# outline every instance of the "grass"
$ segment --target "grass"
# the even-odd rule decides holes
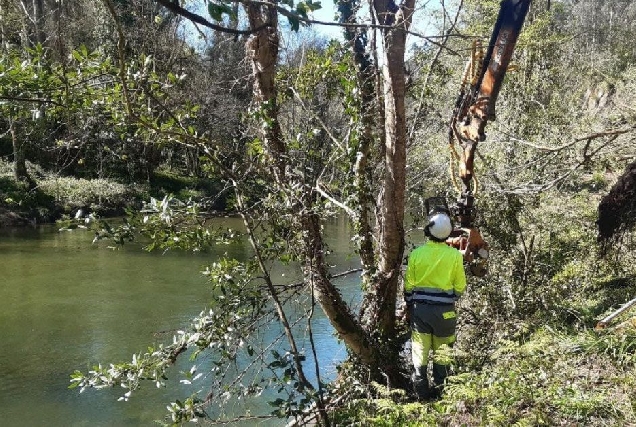
[[[181,199],[200,199],[218,194],[222,188],[219,180],[189,177],[163,171],[156,172],[151,183],[141,184],[122,183],[112,179],[89,179],[59,176],[48,172],[33,164],[28,164],[29,173],[36,178],[36,189],[29,189],[27,185],[16,181],[13,177],[12,165],[0,159],[0,223],[51,222],[65,215],[73,215],[79,209],[102,216],[124,215],[126,208],[140,206],[142,200],[148,200],[151,196],[159,198],[169,194]],[[214,198],[212,209],[223,211],[226,207],[225,197]]]
[[[94,179],[90,180],[70,177],[52,177],[39,181],[38,186],[44,193],[53,197],[56,203],[61,206],[65,212],[71,212],[80,208],[86,208],[93,212],[102,214],[134,204],[144,192],[142,187],[127,185],[106,179]]]
[[[142,186],[128,185],[105,179],[95,179],[91,180],[71,177],[60,177],[46,172],[34,165],[29,164],[29,170],[32,176],[37,176],[35,188],[29,189],[28,185],[17,181],[13,178],[10,164],[0,161],[0,223],[17,223],[30,221],[41,222],[51,222],[66,214],[71,215],[80,208],[101,215],[123,214],[126,207],[136,204],[146,193]]]
[[[222,184],[219,180],[199,177],[192,177],[180,175],[167,171],[156,171],[150,184],[149,192],[153,197],[160,198],[169,194],[183,200],[190,198],[197,199],[219,194],[223,189]],[[213,209],[218,210],[225,210],[227,206],[226,197],[218,197],[213,205]]]

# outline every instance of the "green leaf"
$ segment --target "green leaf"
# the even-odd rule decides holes
[[[292,16],[288,16],[288,20],[290,24],[290,27],[292,31],[296,32],[299,30],[300,22],[298,18]]]
[[[217,21],[221,21],[223,16],[222,10],[219,6],[219,5],[212,3],[208,3],[208,12],[209,14],[212,18],[213,19]]]
[[[313,12],[322,8],[321,3],[320,1],[316,2],[312,2],[311,0],[307,0],[309,1],[305,2],[305,5],[308,10]]]
[[[208,2],[208,11],[210,15],[214,20],[219,21],[223,21],[223,15],[225,14],[233,18],[236,17],[233,9],[227,4],[221,3]]]
[[[304,18],[308,18],[308,13],[317,10],[321,8],[321,3],[319,2],[315,2],[315,3],[310,0],[306,2],[299,2],[297,6],[296,7],[296,13],[300,16]]]
[[[268,402],[268,404],[272,406],[277,407],[284,403],[285,401],[281,398],[277,398],[276,400]]]

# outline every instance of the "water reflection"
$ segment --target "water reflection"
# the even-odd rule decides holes
[[[99,362],[130,361],[131,355],[157,342],[169,341],[174,328],[186,326],[190,318],[203,310],[211,295],[204,278],[199,273],[203,266],[226,254],[241,260],[250,255],[247,243],[224,246],[219,251],[197,254],[161,253],[144,253],[138,246],[130,245],[119,251],[108,250],[105,244],[92,245],[90,234],[82,231],[60,232],[53,225],[34,228],[0,229],[0,380],[0,412],[5,426],[131,426],[150,425],[165,414],[164,408],[169,401],[189,395],[194,389],[178,383],[178,371],[187,369],[187,364],[177,365],[170,374],[170,386],[166,389],[156,389],[149,383],[128,402],[117,402],[116,398],[123,393],[122,389],[78,394],[77,390],[68,390],[69,374],[76,369],[85,370]],[[335,376],[335,362],[345,357],[345,351],[333,336],[333,329],[317,309],[312,322],[323,375],[327,378]],[[335,273],[358,267],[356,259],[345,256],[350,247],[349,231],[345,220],[335,220],[326,225],[329,246],[333,253],[329,258]],[[272,411],[265,397],[236,402],[238,414],[248,409],[254,414]],[[355,301],[358,293],[357,276],[340,279],[346,299]],[[224,225],[237,229],[241,225],[236,218],[218,220]],[[292,279],[284,269],[276,272],[282,283],[289,283]],[[309,344],[305,336],[298,344],[308,349]],[[267,334],[278,333],[273,327]],[[313,376],[313,368],[306,371]]]

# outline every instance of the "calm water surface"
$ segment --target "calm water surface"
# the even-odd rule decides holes
[[[134,426],[153,425],[165,415],[165,405],[174,399],[186,397],[195,390],[179,383],[178,371],[187,369],[187,364],[178,364],[170,373],[168,388],[156,389],[149,382],[127,402],[116,402],[124,391],[119,389],[96,392],[91,390],[79,395],[77,389],[68,391],[69,375],[76,369],[83,371],[98,363],[130,361],[133,353],[144,351],[148,345],[170,341],[174,330],[188,325],[190,318],[204,309],[211,296],[205,280],[200,274],[201,268],[224,254],[240,259],[250,256],[248,244],[238,244],[203,254],[167,253],[147,253],[132,244],[114,252],[103,243],[92,245],[90,233],[84,231],[60,232],[53,225],[35,228],[0,229],[0,426]],[[332,329],[318,310],[313,325],[321,364],[327,377],[334,374],[334,362],[345,357],[345,352],[332,335]],[[356,267],[355,259],[344,256],[349,247],[349,231],[344,222],[335,222],[327,226],[335,273]],[[259,400],[237,403],[240,413],[247,409],[254,414],[269,412],[268,397],[263,395]],[[345,297],[355,301],[358,292],[357,277],[349,277],[342,280]],[[219,223],[240,230],[238,219],[219,219]],[[291,275],[281,271],[281,283],[288,283]],[[269,425],[285,424],[280,420]]]

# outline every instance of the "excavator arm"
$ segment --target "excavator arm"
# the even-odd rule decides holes
[[[450,124],[449,135],[449,143],[458,161],[458,170],[462,185],[457,185],[460,194],[455,205],[450,207],[459,226],[447,242],[461,251],[473,274],[481,277],[487,273],[488,246],[475,226],[476,210],[476,194],[477,184],[474,173],[474,158],[478,143],[486,139],[485,128],[488,121],[495,119],[495,104],[514,51],[515,46],[530,5],[530,0],[503,0],[500,5],[500,10],[485,56],[479,42],[474,42],[472,54],[464,73],[461,87]],[[459,155],[454,149],[455,143],[461,147]]]

